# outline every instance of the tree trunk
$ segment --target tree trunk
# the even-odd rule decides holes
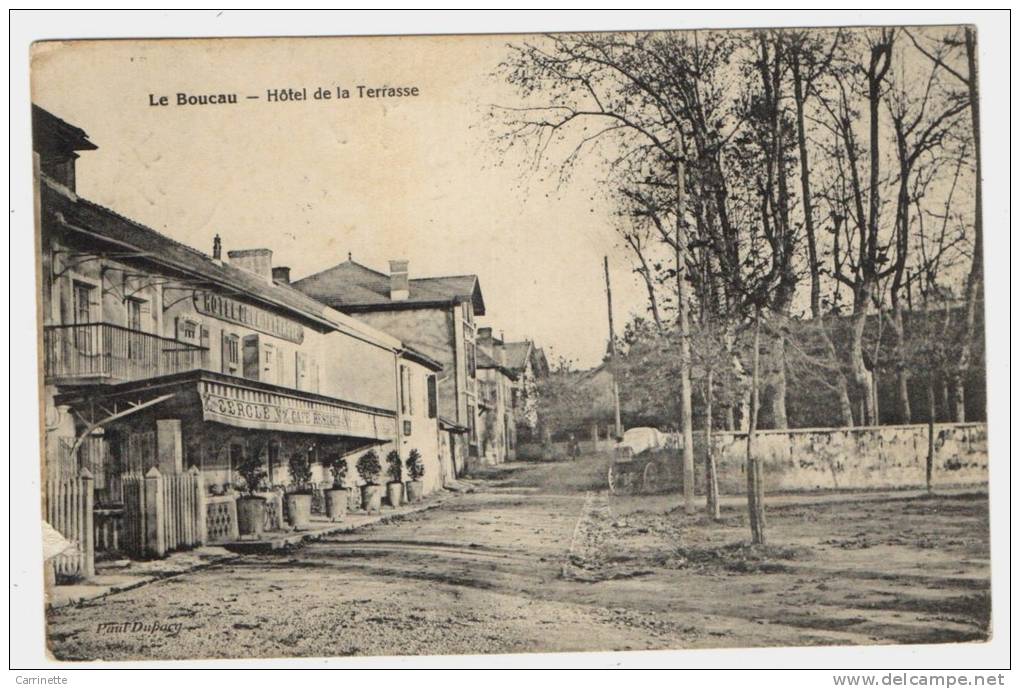
[[[926,461],[926,485],[928,493],[932,493],[932,481],[934,462],[934,438],[935,400],[934,383],[929,376],[927,388],[928,410],[928,445]]]
[[[851,370],[856,384],[861,394],[862,406],[862,412],[861,425],[866,426],[876,425],[873,388],[873,378],[872,371],[865,365],[863,343],[863,332],[867,317],[866,296],[864,305],[859,304],[852,318],[850,357]]]
[[[967,82],[970,105],[975,162],[975,194],[974,223],[975,235],[971,269],[967,280],[965,317],[960,336],[960,354],[958,359],[954,378],[960,381],[957,387],[959,393],[956,400],[954,420],[963,423],[966,419],[963,389],[962,382],[970,367],[972,354],[972,344],[977,310],[983,285],[983,233],[982,178],[979,99],[977,77],[975,36],[972,28],[966,27],[964,31],[965,43],[968,61],[968,77]]]
[[[951,418],[958,423],[963,423],[966,419],[965,401],[966,401],[964,382],[963,376],[958,371],[953,374],[952,384],[953,402],[953,415]]]
[[[687,244],[687,239],[683,231],[685,198],[684,183],[684,169],[679,157],[683,151],[681,134],[677,132],[676,139],[678,160],[677,165],[677,208],[676,229],[677,239],[676,246],[678,301],[678,321],[680,340],[681,374],[681,427],[683,442],[683,462],[682,469],[685,510],[687,514],[692,515],[696,512],[694,493],[694,459],[690,369],[691,359],[690,355],[688,285],[686,277],[686,257],[683,249]]]
[[[772,429],[788,429],[788,422],[786,400],[787,387],[785,357],[785,341],[782,336],[778,336],[773,339],[769,357],[771,361],[770,381],[766,389],[767,399],[766,403],[769,411],[769,424]]]
[[[705,465],[706,469],[706,507],[709,518],[713,520],[720,520],[720,511],[716,460],[713,448],[713,372],[710,367],[707,373],[706,380],[706,405],[705,412],[706,416],[705,429],[706,457]]]
[[[762,459],[754,454],[754,442],[756,430],[759,401],[759,372],[760,314],[756,308],[752,358],[752,382],[750,394],[750,415],[747,435],[746,452],[747,496],[752,545],[762,545],[766,544]]]

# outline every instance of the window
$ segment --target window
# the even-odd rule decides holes
[[[225,332],[222,335],[222,369],[224,373],[237,374],[240,369],[240,339],[238,335]]]
[[[183,316],[178,316],[176,323],[176,336],[178,340],[194,344],[199,344],[201,339],[201,325],[199,321],[195,319]]]
[[[142,323],[143,301],[135,298],[126,298],[126,327],[130,330],[138,332],[143,331]]]
[[[427,376],[428,417],[428,418],[433,419],[437,418],[438,407],[437,390],[437,380],[435,374]]]
[[[93,322],[93,298],[96,288],[90,284],[74,280],[72,284],[73,316],[73,322],[77,325],[83,325]],[[98,340],[99,333],[96,328],[74,328],[75,347],[84,355],[90,356],[99,352],[100,344]]]
[[[272,343],[265,342],[262,346],[261,367],[261,371],[260,380],[271,383],[276,383],[277,381],[275,370],[276,357],[275,348]]]
[[[78,281],[73,281],[73,316],[75,324],[84,324],[92,322],[94,286]]]

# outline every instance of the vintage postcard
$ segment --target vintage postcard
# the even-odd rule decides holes
[[[47,654],[58,661],[128,661],[442,655],[986,642],[992,636],[982,206],[980,36],[972,25],[489,35],[39,41],[31,50],[43,528]]]

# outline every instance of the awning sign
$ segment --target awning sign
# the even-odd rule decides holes
[[[253,429],[347,436],[380,440],[390,440],[396,436],[396,422],[393,417],[318,401],[220,383],[202,382],[198,384],[204,420]]]

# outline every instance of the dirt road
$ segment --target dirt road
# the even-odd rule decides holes
[[[768,547],[747,547],[743,510],[728,504],[721,524],[684,516],[673,497],[615,500],[586,488],[586,466],[540,466],[501,469],[477,492],[400,521],[330,538],[286,553],[253,556],[49,614],[51,651],[60,659],[110,659],[442,654],[827,644],[928,643],[985,639],[990,609],[987,500],[984,494],[874,500],[871,496],[815,504],[786,497],[768,511]]]

